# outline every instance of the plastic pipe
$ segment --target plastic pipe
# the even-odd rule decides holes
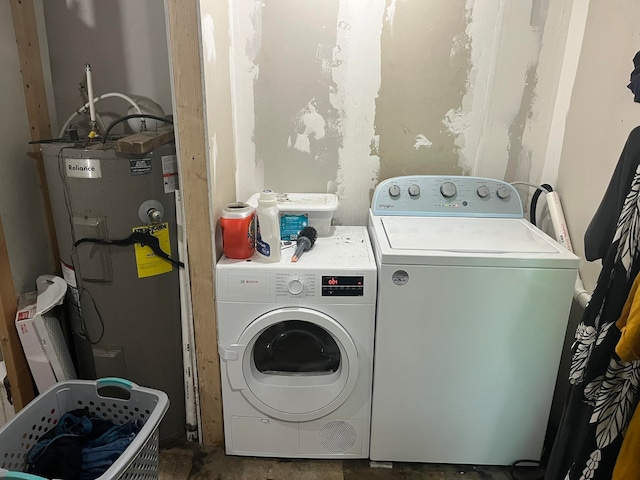
[[[574,298],[582,308],[586,308],[587,305],[591,299],[591,293],[586,290],[582,281],[578,273],[576,280],[574,294]]]
[[[121,98],[128,102],[132,106],[136,109],[137,113],[141,114],[143,113],[140,107],[134,100],[127,96],[123,94],[115,92],[110,92],[112,93],[107,93],[94,98],[93,101],[94,104],[108,98]],[[85,113],[89,107],[90,102],[87,102],[86,104],[76,110],[67,120],[64,124],[59,133],[58,137],[64,137],[66,130],[76,116]]]
[[[191,301],[191,293],[186,238],[186,230],[184,226],[184,210],[180,190],[175,190],[175,197],[178,258],[184,263],[184,268],[179,269],[180,301],[181,305],[181,318],[185,397],[186,437],[187,441],[196,442],[201,438],[201,430],[199,418],[199,398],[197,384],[197,371],[195,359],[193,317]]]
[[[569,235],[568,230],[559,197],[558,193],[554,191],[546,194],[546,199],[547,205],[557,241],[570,251],[573,252],[573,250]]]
[[[86,64],[85,66],[87,86],[88,100],[90,116],[91,127],[95,132],[96,122],[96,115],[94,99],[93,93],[92,74],[90,64]]]
[[[549,213],[557,241],[570,251],[573,252],[572,244],[571,243],[565,218],[558,194],[556,191],[547,193],[545,197]],[[584,309],[591,299],[591,293],[586,290],[578,272],[575,284],[574,293],[573,297],[583,309]]]

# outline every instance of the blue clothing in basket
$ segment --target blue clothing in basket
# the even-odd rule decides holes
[[[55,428],[43,436],[27,455],[27,472],[48,478],[55,478],[67,480],[92,480],[103,474],[118,458],[126,449],[144,424],[139,420],[132,420],[123,425],[116,425],[91,413],[86,408],[69,412],[62,416]]]

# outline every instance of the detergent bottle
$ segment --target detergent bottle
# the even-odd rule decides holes
[[[257,221],[256,224],[256,252],[259,258],[267,262],[278,262],[281,256],[280,241],[280,230],[279,211],[275,192],[269,190],[265,190],[260,193],[256,210]]]

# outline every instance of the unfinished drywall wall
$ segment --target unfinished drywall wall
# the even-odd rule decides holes
[[[640,48],[640,26],[637,21],[640,16],[640,3],[633,0],[621,0],[614,9],[605,0],[590,0],[581,54],[567,118],[559,172],[558,185],[574,247],[582,259],[581,272],[585,285],[589,290],[594,287],[601,265],[599,261],[590,263],[585,261],[583,241],[584,233],[602,198],[630,131],[640,124],[640,104],[634,103],[632,94],[627,88],[633,66],[633,57]]]
[[[223,208],[226,204],[234,202],[236,196],[235,181],[234,144],[231,91],[230,40],[228,32],[230,31],[228,7],[226,3],[213,0],[201,0],[200,5],[200,16],[202,47],[202,67],[204,114],[206,125],[207,162],[209,171],[208,179],[210,188],[210,220],[214,237],[214,255],[219,258],[222,254],[222,242],[220,232],[216,227]]]
[[[50,54],[50,61],[58,125],[62,125],[72,112],[84,103],[79,88],[84,76],[84,64],[89,63],[92,68],[95,95],[114,92],[147,97],[159,104],[168,115],[172,109],[164,5],[162,1],[146,0],[129,1],[79,0],[45,0],[44,5],[45,21]],[[98,111],[104,113],[106,122],[127,113],[128,103],[119,99],[108,99],[98,105]]]
[[[0,209],[15,288],[17,294],[35,290],[35,281],[38,275],[54,273],[53,260],[50,255],[51,248],[42,210],[41,195],[35,162],[28,154],[31,150],[29,128],[11,11],[10,2],[0,2],[0,62],[3,67],[3,73],[0,78],[0,111],[4,113],[0,119],[0,163]]]
[[[238,200],[244,200],[264,186],[280,191],[335,192],[342,203],[334,220],[344,224],[365,224],[371,191],[380,180],[397,175],[426,174],[466,174],[513,180],[537,180],[541,178],[572,0],[553,2],[542,0],[483,2],[472,0],[453,0],[446,2],[399,0],[314,0],[270,2],[239,0],[232,3],[232,52]]]

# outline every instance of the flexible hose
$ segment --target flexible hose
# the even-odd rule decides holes
[[[102,100],[109,98],[121,98],[130,103],[136,110],[138,114],[142,114],[143,112],[135,101],[126,95],[115,92],[110,92],[112,93],[107,93],[94,98],[92,103],[96,103]],[[71,123],[74,118],[78,115],[85,113],[89,107],[90,103],[91,102],[87,102],[86,104],[76,110],[67,120],[64,124],[59,133],[58,137],[64,137],[65,132]]]
[[[124,121],[134,118],[147,118],[155,120],[160,121],[173,125],[173,121],[165,118],[149,114],[132,114],[121,117],[115,120],[108,126],[106,130],[102,136],[102,143],[105,144],[109,134],[112,129],[118,124]]]
[[[532,224],[537,226],[536,219],[536,215],[537,203],[540,196],[543,192],[542,187],[548,192],[553,192],[553,188],[548,184],[543,184],[538,188],[537,188],[532,197],[530,209],[530,220]]]

